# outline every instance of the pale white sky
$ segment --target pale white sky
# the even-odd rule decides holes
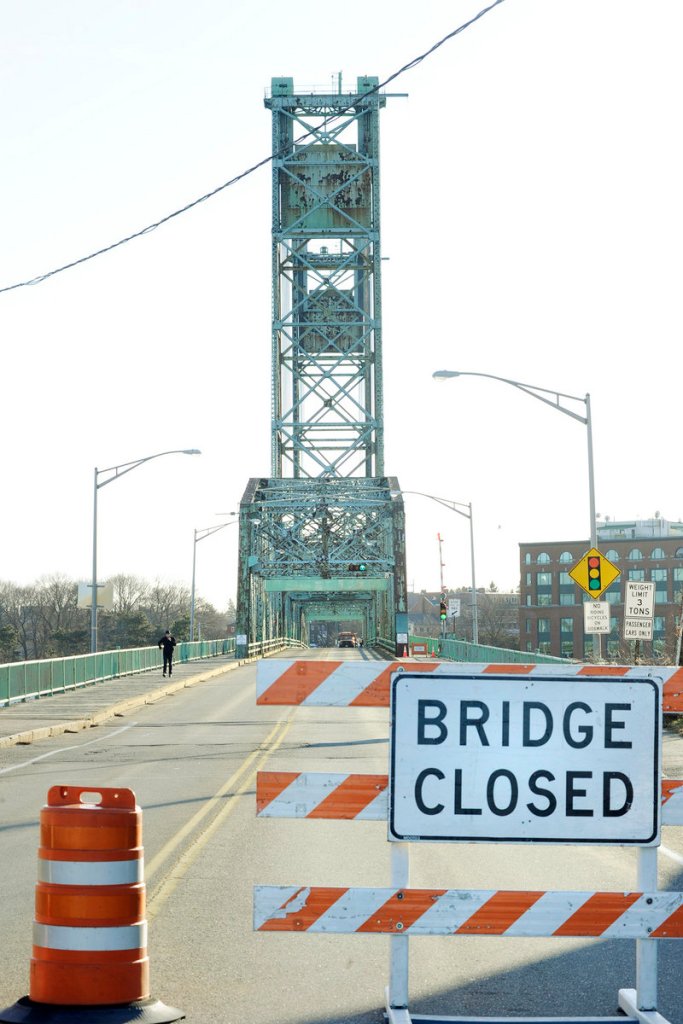
[[[517,586],[519,541],[589,538],[585,427],[503,384],[473,378],[435,384],[431,371],[446,368],[485,372],[593,399],[597,511],[613,518],[683,516],[680,481],[681,183],[683,176],[680,115],[683,8],[679,0],[508,0],[389,87],[410,97],[390,100],[381,117],[386,473],[398,476],[402,487],[474,504],[478,585]],[[248,478],[269,473],[270,395],[270,171],[267,167],[157,231],[40,285],[0,295],[2,471],[0,578],[24,584],[52,571],[90,578],[93,470],[174,448],[200,447],[202,457],[169,456],[144,466],[99,492],[99,578],[121,571],[190,585],[194,529],[219,523],[216,513],[235,510]],[[360,73],[386,77],[480,10],[485,0],[374,0],[360,8],[271,0],[59,0],[10,0],[4,5],[0,55],[0,287],[33,277],[136,231],[231,178],[269,154],[271,123],[262,98],[272,76],[291,75],[298,86],[327,85],[340,70],[351,84]],[[418,589],[439,587],[438,531],[444,538],[445,583],[453,588],[470,582],[468,522],[422,497],[408,497],[408,580]],[[229,527],[197,546],[197,592],[222,608],[235,593],[237,527]]]

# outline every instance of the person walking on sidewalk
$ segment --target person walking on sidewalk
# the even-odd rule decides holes
[[[167,628],[164,636],[158,641],[158,647],[163,650],[163,676],[166,676],[167,668],[169,677],[172,673],[172,664],[174,649],[176,645],[176,640]]]

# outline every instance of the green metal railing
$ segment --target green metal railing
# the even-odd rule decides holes
[[[570,659],[564,659],[535,652],[521,652],[516,650],[484,645],[476,645],[462,641],[429,637],[409,636],[408,650],[413,643],[427,644],[427,656],[435,656],[445,660],[468,663],[517,664],[530,664],[571,663]],[[395,647],[394,642],[384,638],[377,638],[376,645],[389,652],[393,658]]]
[[[161,650],[157,647],[114,650],[62,658],[17,662],[0,665],[0,707],[17,702],[63,692],[109,679],[151,670],[161,667],[163,658]],[[235,653],[235,637],[226,639],[178,643],[175,649],[174,659],[177,664]]]
[[[264,656],[278,651],[284,648],[295,647],[304,649],[308,649],[308,645],[299,640],[285,637],[281,637],[265,641],[253,642],[248,645],[248,658]]]

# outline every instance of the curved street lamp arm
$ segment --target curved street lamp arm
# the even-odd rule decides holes
[[[190,455],[201,454],[200,450],[194,449],[186,449],[182,450],[171,450],[158,453],[122,464],[115,466],[95,470],[96,487],[99,489],[143,464],[154,459],[170,454],[186,454]],[[106,479],[100,482],[98,478],[103,473],[111,473],[112,475]]]
[[[471,574],[472,581],[471,594],[472,616],[472,639],[474,644],[478,644],[479,640],[478,627],[478,613],[475,568],[475,558],[474,537],[472,503],[466,504],[443,498],[423,492],[400,490],[400,494],[412,494],[426,497],[440,504],[465,518],[469,519],[470,525],[470,540]],[[467,513],[461,509],[468,509]]]
[[[195,543],[196,543],[229,526],[235,525],[240,521],[237,519],[206,528],[195,529]]]
[[[439,381],[449,377],[470,376],[482,377],[506,383],[522,391],[586,425],[589,420],[561,404],[560,399],[565,399],[578,402],[588,405],[589,395],[582,397],[560,392],[555,390],[532,385],[496,375],[469,371],[436,371],[432,376]],[[551,395],[555,397],[554,402],[543,395]]]

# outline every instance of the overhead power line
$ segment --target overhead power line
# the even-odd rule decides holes
[[[150,224],[112,243],[79,258],[37,276],[0,288],[0,294],[20,288],[39,284],[58,274],[90,261],[147,234],[217,195],[247,177],[279,156],[279,153],[271,153],[239,174],[199,197]],[[356,97],[345,110],[338,111],[327,120],[331,122],[343,116],[357,103],[377,92],[406,72],[414,68],[446,43],[467,29],[496,7],[506,0],[494,0],[471,18],[443,37],[422,54],[412,59],[377,85]],[[295,140],[293,144],[300,144],[313,133],[309,132]]]

